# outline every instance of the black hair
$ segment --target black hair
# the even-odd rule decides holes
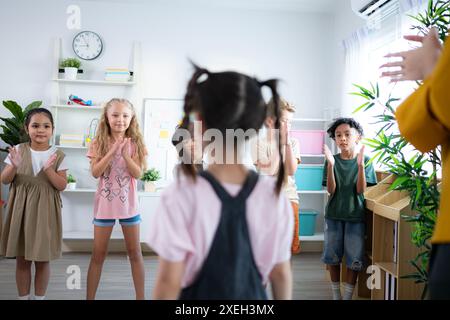
[[[342,117],[340,118],[334,119],[333,123],[330,125],[327,131],[329,137],[335,140],[335,132],[338,127],[343,124],[347,124],[352,128],[356,129],[361,136],[363,136],[364,132],[362,127],[355,119],[351,118],[346,118]]]
[[[42,108],[36,108],[27,112],[25,118],[24,125],[26,129],[27,129],[33,116],[33,115],[42,113],[46,115],[49,119],[51,123],[53,128],[54,128],[54,122],[53,117],[51,113],[48,109]]]
[[[184,104],[184,116],[178,129],[191,129],[192,124],[190,118],[191,112],[198,112],[207,128],[214,128],[225,134],[227,129],[241,129],[244,131],[251,129],[259,130],[262,126],[267,114],[267,105],[262,94],[262,87],[266,86],[272,91],[272,97],[275,102],[275,129],[279,129],[280,125],[279,117],[280,113],[279,106],[279,97],[277,91],[277,80],[273,79],[261,82],[254,78],[236,72],[226,71],[228,72],[211,73],[207,69],[201,68],[193,64],[195,70],[188,84]],[[277,193],[279,193],[285,178],[285,170],[283,161],[279,161],[279,167],[276,188]],[[182,163],[181,167],[184,173],[195,179],[196,172],[195,167],[191,164]],[[282,159],[282,154],[281,147],[279,144],[279,151],[280,159]],[[206,76],[206,80],[198,81],[202,76]]]

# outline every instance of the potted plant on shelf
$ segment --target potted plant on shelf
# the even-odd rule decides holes
[[[71,174],[69,173],[67,177],[67,185],[66,189],[69,190],[75,190],[76,188],[76,181],[75,177]]]
[[[64,59],[60,64],[60,67],[65,69],[64,70],[65,79],[70,80],[75,80],[77,76],[78,70],[81,64],[80,60],[79,60],[75,58],[66,58],[68,59]]]
[[[145,192],[154,192],[156,191],[156,187],[155,182],[159,180],[161,178],[160,173],[159,171],[154,168],[145,171],[141,179],[144,183],[144,188]]]

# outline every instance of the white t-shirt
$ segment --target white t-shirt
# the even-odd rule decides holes
[[[45,151],[36,151],[30,148],[33,171],[35,176],[39,173],[51,155],[53,155],[57,150],[57,149],[54,145],[47,150]],[[61,163],[58,169],[58,171],[68,170],[67,164],[66,163],[66,159],[64,158]],[[8,155],[4,162],[7,164],[12,165],[12,164],[9,153]],[[15,150],[19,151],[17,145]]]
[[[260,174],[264,175],[275,176],[278,171],[279,160],[278,147],[274,140],[272,143],[265,137],[263,136],[258,139],[253,141],[252,148],[252,157],[255,164],[258,160],[264,164],[268,167],[259,170]],[[292,176],[288,176],[286,182],[283,186],[283,192],[285,192],[289,200],[298,203],[299,198],[297,192],[297,187],[295,183],[295,178]],[[299,143],[297,139],[291,138],[288,142],[292,149],[293,156],[297,159],[297,163],[300,163],[300,152]]]

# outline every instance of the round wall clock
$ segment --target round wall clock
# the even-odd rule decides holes
[[[97,58],[101,53],[103,49],[103,43],[99,35],[94,32],[90,31],[82,31],[75,36],[72,43],[73,50],[78,57],[85,60],[92,60]]]

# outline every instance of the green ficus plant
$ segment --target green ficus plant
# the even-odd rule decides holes
[[[141,178],[142,181],[146,182],[150,182],[159,180],[161,177],[160,173],[157,169],[153,168],[149,169],[144,172],[142,177]]]
[[[79,60],[75,58],[68,58],[61,61],[60,66],[62,68],[69,67],[78,68],[76,69],[80,68],[81,63],[80,60]]]
[[[9,118],[0,117],[4,124],[0,126],[2,129],[2,133],[0,133],[0,137],[6,144],[10,146],[14,146],[21,143],[29,141],[29,137],[25,130],[25,120],[27,113],[31,110],[39,107],[42,105],[42,101],[35,101],[31,103],[24,109],[16,102],[11,100],[7,100],[2,102],[3,106],[14,116]],[[0,148],[0,151],[8,152],[7,148]]]
[[[420,249],[419,254],[410,262],[416,271],[401,278],[413,279],[417,283],[425,283],[425,288],[422,295],[423,299],[426,293],[428,280],[428,268],[431,250],[430,240],[434,230],[439,207],[440,195],[437,174],[442,165],[441,149],[440,147],[427,153],[422,153],[414,148],[411,144],[402,137],[399,131],[395,115],[395,104],[401,99],[389,96],[385,101],[380,101],[380,92],[378,84],[370,84],[370,89],[355,84],[356,92],[350,93],[366,100],[354,112],[375,108],[379,113],[374,116],[380,128],[373,139],[365,139],[365,144],[373,148],[375,154],[370,161],[375,161],[391,173],[395,175],[396,179],[391,186],[391,190],[404,190],[409,193],[412,208],[417,214],[413,216],[403,216],[402,218],[414,224],[411,236],[411,242]],[[440,40],[445,41],[450,23],[450,1],[439,0],[437,1],[429,0],[426,11],[415,16],[411,16],[418,24],[411,27],[411,29],[425,35],[431,27],[435,27],[439,30]],[[431,163],[431,171],[426,169],[426,163]]]

